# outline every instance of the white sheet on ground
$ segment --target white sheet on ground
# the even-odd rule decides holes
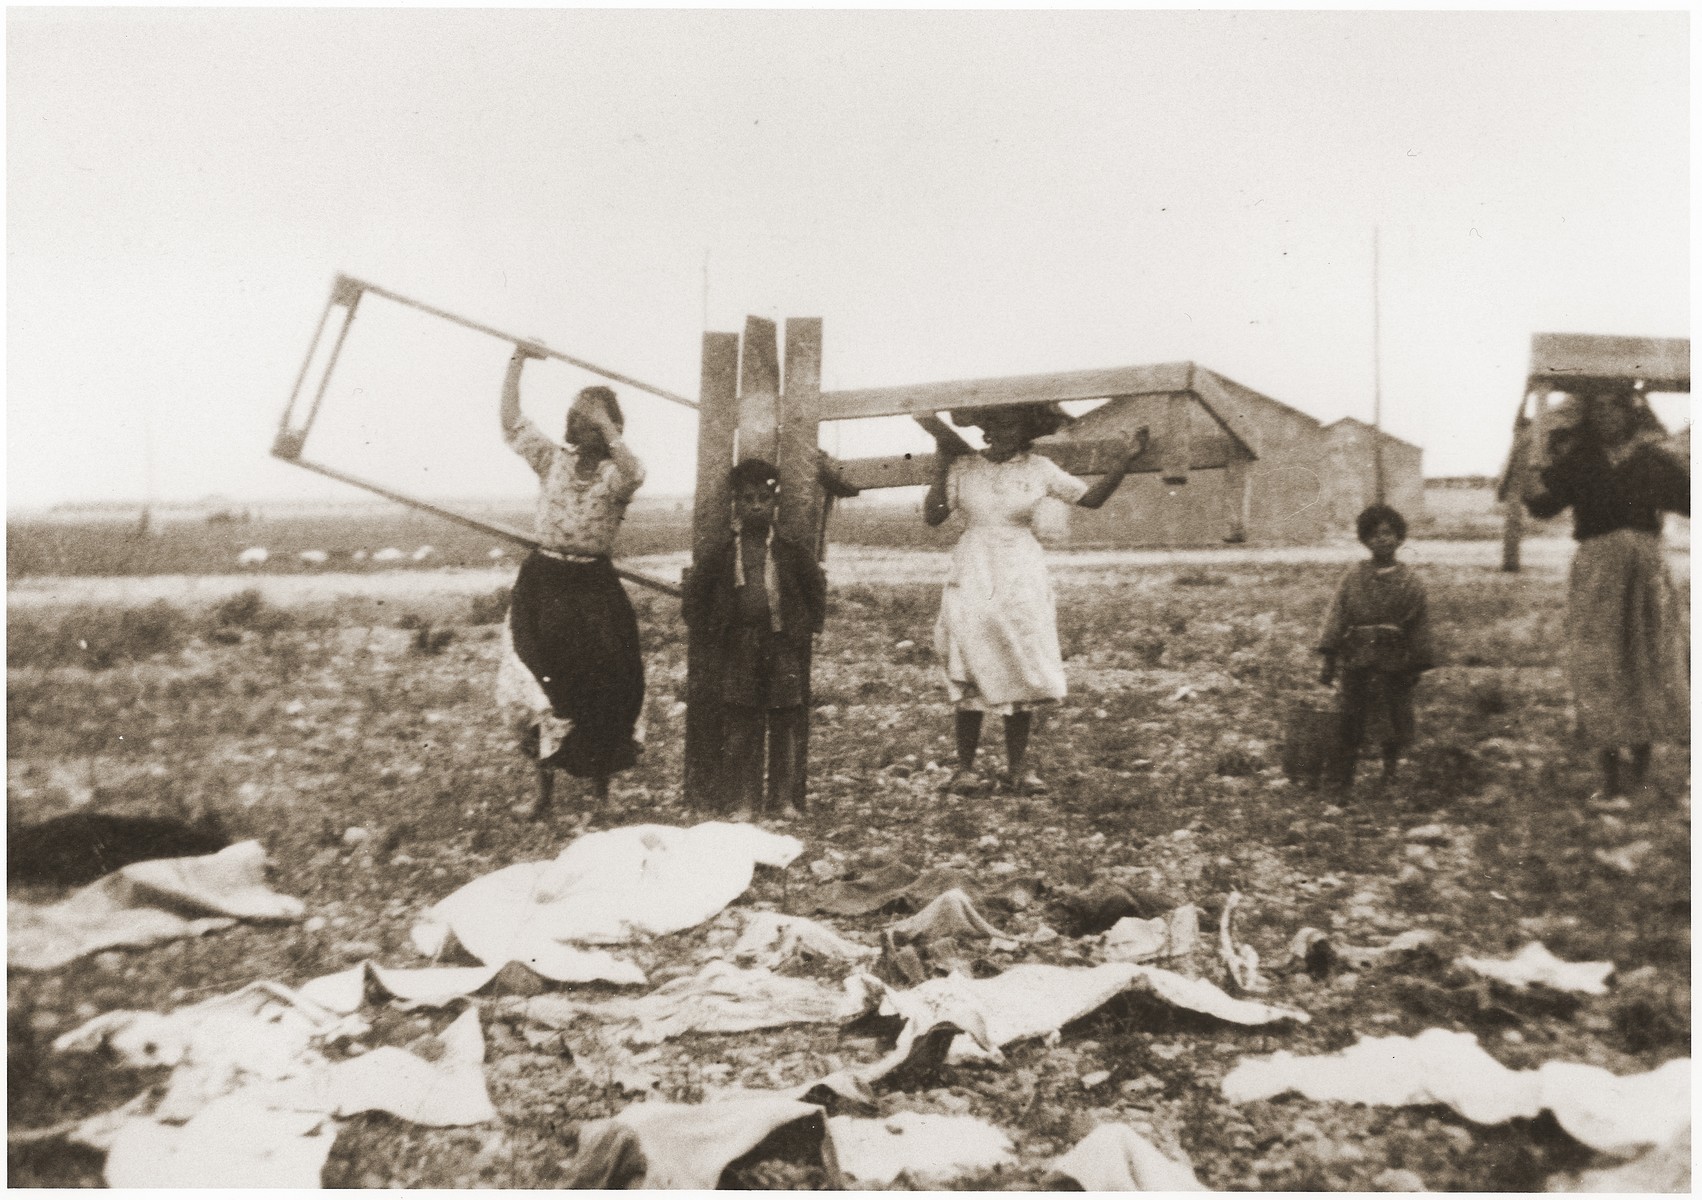
[[[162,1094],[151,1104],[152,1092],[70,1136],[110,1151],[106,1177],[113,1186],[317,1186],[317,1171],[336,1129],[330,1118],[381,1110],[422,1125],[467,1125],[496,1119],[483,1075],[484,1042],[477,1010],[469,1008],[430,1043],[429,1057],[387,1046],[353,1058],[333,1061],[322,1052],[327,1041],[366,1032],[366,1023],[357,1016],[339,1015],[280,985],[261,982],[168,1014],[127,1011],[105,1014],[56,1040],[54,1049],[88,1051],[106,1046],[126,1065],[172,1067]],[[312,1181],[298,1182],[311,1167]],[[242,1136],[226,1136],[237,1125]]]
[[[1535,984],[1558,990],[1601,996],[1608,991],[1606,980],[1616,968],[1612,962],[1589,962],[1569,963],[1556,957],[1540,942],[1530,942],[1510,959],[1459,958],[1459,965],[1486,977],[1520,988],[1526,988]]]
[[[1130,916],[1119,919],[1104,935],[1102,956],[1106,961],[1138,963],[1164,958],[1180,957],[1193,951],[1199,943],[1199,908],[1185,903],[1164,916],[1145,919]]]
[[[517,864],[474,880],[429,909],[412,931],[414,945],[428,956],[440,953],[451,934],[475,957],[489,966],[519,961],[544,977],[565,982],[644,982],[638,969],[603,952],[585,950],[575,944],[620,944],[690,928],[708,920],[748,889],[756,865],[788,866],[804,849],[798,840],[749,825],[709,822],[688,829],[658,825],[641,825],[593,833],[575,840],[554,861]]]
[[[899,943],[957,937],[992,938],[996,947],[1014,949],[1020,939],[995,927],[977,910],[972,899],[962,889],[954,888],[944,892],[915,914],[890,926],[889,931]]]
[[[1473,1035],[1434,1028],[1415,1037],[1364,1038],[1339,1054],[1299,1057],[1282,1051],[1270,1057],[1243,1060],[1223,1079],[1223,1094],[1233,1102],[1267,1099],[1291,1090],[1312,1099],[1387,1105],[1445,1104],[1473,1123],[1492,1125],[1516,1118],[1532,1118],[1547,1108],[1570,1135],[1593,1149],[1624,1157],[1670,1140],[1689,1125],[1690,1059],[1676,1059],[1651,1072],[1618,1077],[1600,1067],[1552,1061],[1535,1070],[1514,1071],[1485,1053]]]
[[[364,1003],[369,976],[380,990],[402,1002],[405,1007],[440,1007],[475,993],[491,981],[501,970],[501,966],[402,968],[384,968],[369,959],[347,970],[311,980],[299,989],[300,994],[333,1012],[352,1013]]]
[[[9,900],[7,960],[11,967],[34,970],[51,969],[95,951],[116,946],[142,946],[225,928],[239,920],[298,920],[304,913],[302,901],[271,890],[265,883],[265,851],[258,841],[244,841],[211,855],[133,863],[80,889],[62,901],[44,906]]]
[[[733,961],[772,968],[796,956],[843,962],[857,962],[877,957],[880,949],[848,940],[829,926],[807,918],[765,911],[747,913],[743,929],[730,954]]]
[[[799,1024],[843,1022],[867,1010],[872,1002],[865,976],[854,976],[837,988],[812,979],[778,975],[764,968],[742,968],[722,960],[710,960],[695,974],[672,980],[643,996],[585,1000],[554,992],[530,998],[518,1006],[528,1020],[555,1027],[568,1027],[585,1018],[632,1044],[652,1044],[690,1032],[736,1033]]]
[[[580,1131],[580,1153],[569,1169],[569,1188],[639,1187],[646,1189],[713,1190],[729,1163],[752,1150],[779,1127],[821,1114],[819,1106],[779,1097],[746,1097],[694,1105],[654,1101],[631,1105],[613,1118],[587,1123]],[[634,1148],[642,1159],[636,1180],[617,1177],[634,1165],[629,1156]]]
[[[1575,1177],[1558,1176],[1551,1180],[1548,1190],[1552,1192],[1637,1193],[1689,1194],[1691,1190],[1692,1170],[1691,1133],[1688,1127],[1672,1140],[1630,1161],[1615,1166],[1583,1171]]]
[[[992,1169],[1015,1162],[1011,1140],[997,1128],[974,1116],[901,1112],[885,1118],[830,1117],[826,1123],[840,1172],[850,1184],[892,1184],[901,1174],[917,1185],[943,1184],[972,1171]]]
[[[1053,1170],[1073,1180],[1088,1192],[1115,1191],[1196,1191],[1205,1190],[1189,1164],[1172,1160],[1134,1129],[1124,1124],[1107,1123],[1097,1126],[1073,1148],[1054,1162]]]
[[[985,1030],[986,1048],[974,1038],[959,1037],[953,1044],[948,1061],[1001,1061],[997,1048],[1021,1039],[1048,1035],[1103,1006],[1117,995],[1130,990],[1142,990],[1170,1004],[1238,1024],[1261,1025],[1287,1020],[1308,1022],[1305,1012],[1230,997],[1208,981],[1189,979],[1174,972],[1140,964],[1109,963],[1087,968],[1022,963],[990,979],[973,979],[958,975],[932,979],[910,990],[883,990],[881,1011],[902,1017],[920,1029],[948,1021],[967,1031]]]
[[[209,1106],[183,1126],[143,1118],[127,1123],[112,1141],[103,1174],[111,1188],[234,1188],[319,1189],[320,1174],[335,1139],[335,1129],[323,1114],[269,1109],[249,1102],[239,1093]]]

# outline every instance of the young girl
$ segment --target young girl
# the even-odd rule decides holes
[[[778,813],[783,819],[799,816],[792,796],[780,794],[783,781],[800,779],[804,707],[807,702],[809,650],[812,636],[822,630],[825,613],[825,578],[812,550],[774,532],[778,474],[773,464],[750,458],[732,470],[733,515],[729,539],[684,581],[683,616],[693,633],[707,637],[718,647],[725,732],[717,809],[733,809],[736,819],[747,819],[755,812]],[[768,787],[764,788],[764,736]]]
[[[1331,783],[1345,788],[1353,782],[1359,746],[1368,739],[1381,743],[1384,780],[1394,778],[1401,750],[1414,740],[1412,693],[1421,673],[1435,666],[1425,590],[1417,574],[1394,558],[1408,531],[1404,517],[1390,506],[1378,504],[1366,508],[1357,519],[1358,537],[1372,556],[1345,573],[1327,612],[1317,651],[1325,657],[1320,679],[1326,686],[1341,677],[1341,753],[1331,769]]]

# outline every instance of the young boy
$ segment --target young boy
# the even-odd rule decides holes
[[[774,533],[779,472],[768,462],[752,459],[737,464],[731,475],[733,513],[730,538],[686,579],[683,601],[684,619],[694,633],[713,639],[719,651],[725,730],[717,807],[734,810],[734,819],[748,819],[754,811],[777,812],[785,819],[799,815],[791,796],[780,795],[779,784],[798,775],[808,683],[809,648],[813,635],[822,630],[825,613],[825,578],[812,550]],[[765,804],[763,742],[767,736],[767,784]]]
[[[1368,739],[1381,742],[1384,781],[1394,778],[1401,750],[1414,739],[1412,693],[1420,675],[1435,666],[1425,590],[1417,574],[1394,558],[1408,531],[1404,517],[1390,506],[1379,504],[1365,508],[1356,521],[1358,537],[1371,553],[1371,559],[1350,569],[1343,577],[1327,613],[1317,651],[1325,657],[1320,679],[1326,686],[1341,677],[1341,754],[1329,770],[1331,784],[1344,788],[1352,785],[1359,746]]]

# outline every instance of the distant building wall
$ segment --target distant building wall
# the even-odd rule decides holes
[[[1309,415],[1212,373],[1213,404],[1259,457],[1246,465],[1245,533],[1249,542],[1304,544],[1353,533],[1355,518],[1376,496],[1376,470],[1372,427],[1350,419],[1325,427]],[[1231,533],[1242,494],[1225,469],[1192,470],[1187,484],[1169,485],[1156,472],[1129,476],[1117,494],[1099,511],[1070,510],[1067,541],[1077,544],[1110,543],[1150,546],[1220,545]],[[1069,438],[1091,439],[1163,428],[1169,395],[1145,395],[1116,399],[1083,416],[1067,432]],[[1425,516],[1422,449],[1383,434],[1385,496],[1415,524]],[[1191,436],[1197,439],[1222,433],[1208,410],[1196,402],[1191,411]]]

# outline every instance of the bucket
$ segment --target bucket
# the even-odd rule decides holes
[[[1289,781],[1316,786],[1331,761],[1339,754],[1341,713],[1333,700],[1307,698],[1292,702],[1288,711],[1283,744],[1282,768]]]

